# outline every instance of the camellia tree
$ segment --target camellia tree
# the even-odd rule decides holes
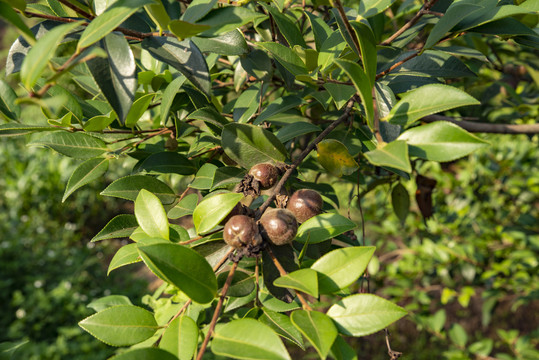
[[[64,200],[81,187],[105,175],[111,163],[124,163],[132,172],[111,182],[100,194],[134,201],[134,213],[115,216],[91,241],[129,237],[131,241],[119,249],[109,265],[109,271],[142,261],[164,284],[145,300],[147,308],[135,306],[126,297],[115,295],[93,300],[90,305],[97,313],[79,322],[82,328],[104,343],[124,348],[113,359],[209,359],[218,356],[243,359],[288,359],[311,346],[321,358],[356,359],[355,352],[344,339],[380,332],[407,314],[399,305],[369,292],[367,267],[376,249],[366,245],[362,221],[350,218],[350,208],[360,208],[361,197],[378,186],[392,185],[390,204],[400,219],[407,215],[411,199],[402,181],[416,179],[418,208],[426,219],[432,215],[431,193],[437,182],[416,170],[424,161],[451,162],[489,144],[473,132],[538,133],[537,125],[525,123],[538,112],[522,103],[520,124],[506,124],[466,121],[480,117],[494,79],[484,75],[490,69],[532,76],[537,83],[538,1],[472,0],[448,1],[342,0],[222,0],[51,0],[33,3],[17,0],[0,0],[0,16],[21,32],[8,54],[5,80],[0,81],[0,136],[29,136],[30,145],[42,146],[82,161],[66,183]],[[504,68],[501,59],[509,47],[519,53],[521,65]],[[28,119],[24,114],[37,106],[43,116]],[[395,360],[401,353],[392,350],[386,333],[389,356]],[[194,227],[184,220],[191,215]]]

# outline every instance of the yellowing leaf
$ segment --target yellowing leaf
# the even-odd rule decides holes
[[[357,163],[348,151],[345,145],[338,141],[333,139],[326,139],[318,144],[318,159],[320,163],[327,171],[336,176],[349,175],[356,171],[359,167]]]

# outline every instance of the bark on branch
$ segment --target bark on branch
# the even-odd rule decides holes
[[[500,124],[482,123],[457,119],[445,116],[437,115],[430,115],[422,118],[422,122],[431,123],[437,121],[447,121],[453,123],[470,132],[475,133],[485,133],[508,134],[539,134],[539,124]]]

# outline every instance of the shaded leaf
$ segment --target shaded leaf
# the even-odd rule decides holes
[[[424,47],[426,49],[430,48],[443,38],[446,33],[448,32],[463,19],[477,11],[483,9],[483,7],[477,4],[462,2],[454,2],[447,9],[443,17],[441,17],[431,30]]]
[[[297,96],[291,95],[292,96],[281,97],[277,99],[266,105],[264,109],[256,119],[253,124],[257,125],[265,121],[275,115],[286,111],[290,109],[294,108],[303,104],[303,99]]]
[[[211,189],[212,191],[221,188],[225,188],[234,185],[238,184],[244,177],[246,172],[242,169],[237,167],[225,166],[227,167],[222,167],[218,168],[215,172]]]
[[[393,189],[391,195],[391,199],[393,210],[396,215],[399,219],[402,224],[405,220],[409,212],[410,202],[410,197],[408,192],[404,186],[399,182]]]
[[[17,95],[14,90],[10,87],[8,83],[3,80],[0,80],[0,112],[7,118],[15,121],[19,119],[21,109],[19,105],[15,103],[16,98],[17,100]]]
[[[337,328],[331,319],[326,315],[320,312],[315,311],[295,310],[290,317],[292,322],[298,329],[309,341],[314,347],[318,353],[321,359],[325,359],[330,351],[332,345],[338,334]]]
[[[30,42],[33,43],[35,39],[33,33],[19,16],[9,5],[3,2],[0,2],[0,17],[4,19],[8,22],[15,26],[20,32],[25,39]]]
[[[362,0],[359,5],[358,16],[365,18],[369,18],[374,16],[382,12],[392,5],[395,0]]]
[[[185,39],[196,35],[210,28],[210,26],[206,25],[194,24],[186,21],[180,20],[173,20],[169,22],[168,27],[171,33],[172,33],[181,41]]]
[[[105,158],[93,158],[84,162],[77,167],[73,172],[68,181],[62,200],[63,203],[74,191],[83,186],[101,177],[105,174],[108,169],[109,159]]]
[[[405,310],[389,301],[375,295],[369,294],[356,294],[345,298],[335,304],[327,311],[327,315],[333,319],[337,325],[340,333],[356,337],[368,335],[383,329],[407,314]]]
[[[297,26],[295,21],[293,21],[288,17],[284,14],[280,12],[274,7],[261,3],[264,7],[271,15],[274,20],[279,31],[284,37],[288,43],[290,47],[297,45],[299,45],[306,49],[307,46],[303,36],[300,30]]]
[[[129,237],[138,226],[138,223],[135,216],[130,214],[120,214],[111,219],[99,233],[92,238],[92,242],[108,239],[118,238]]]
[[[243,35],[239,30],[236,29],[215,37],[208,38],[198,37],[194,37],[191,39],[200,50],[202,52],[209,52],[221,55],[234,56],[244,55],[248,53],[249,49]]]
[[[386,144],[374,150],[368,152],[364,154],[368,161],[375,166],[385,166],[397,169],[402,170],[408,173],[412,170],[408,155],[408,147],[405,141],[397,140]]]
[[[243,194],[235,193],[222,193],[224,194],[219,194],[206,198],[198,204],[193,213],[193,221],[198,234],[202,234],[211,230],[221,222],[230,212],[239,201],[243,198]]]
[[[117,179],[101,192],[101,195],[121,198],[134,201],[142,189],[146,189],[156,195],[163,204],[170,204],[174,202],[176,198],[176,194],[174,192],[169,186],[153,177],[140,175],[132,175]]]
[[[167,151],[155,153],[146,158],[138,168],[139,171],[145,171],[151,173],[173,173],[183,175],[189,175],[193,174],[197,171],[197,167],[185,156],[176,152],[170,152]]]
[[[135,348],[135,349],[127,351],[112,357],[108,360],[177,360],[178,358],[173,355],[169,352],[158,348]]]
[[[162,121],[166,122],[168,118],[170,109],[178,91],[187,79],[185,76],[178,76],[171,82],[167,86],[163,94],[161,99],[160,116]]]
[[[176,205],[171,209],[169,210],[168,215],[169,219],[176,219],[188,215],[192,214],[198,202],[198,194],[188,194]]]
[[[258,18],[266,16],[245,7],[235,6],[228,6],[212,10],[203,18],[196,22],[199,24],[210,25],[211,29],[203,33],[203,35],[208,37],[225,33],[236,29]]]
[[[352,86],[341,84],[325,83],[324,87],[329,93],[334,101],[337,109],[341,109],[356,92],[355,88]]]
[[[27,145],[34,146],[42,146],[50,148],[66,156],[83,159],[96,157],[107,151],[105,143],[101,140],[89,135],[80,132],[74,133],[62,131],[60,132],[51,132],[42,137],[31,142]]]
[[[282,143],[284,143],[296,137],[307,134],[322,131],[319,127],[309,122],[295,122],[285,126],[277,131],[275,135]]]
[[[132,304],[128,297],[121,295],[110,295],[97,299],[93,300],[86,306],[92,309],[97,312],[113,306],[122,305],[132,305]]]
[[[284,68],[294,75],[308,75],[308,73],[305,64],[302,60],[293,50],[282,45],[277,43],[269,42],[261,42],[256,45],[267,51],[272,55],[274,59],[280,63]]]
[[[263,323],[271,327],[275,332],[286,339],[294,343],[300,347],[300,348],[304,349],[303,341],[302,336],[298,329],[293,325],[289,317],[289,316],[263,308],[264,313],[258,320]]]
[[[146,310],[136,306],[130,305],[121,305],[107,308],[79,322],[79,326],[101,341],[113,346],[127,346],[139,343],[151,337],[156,331],[158,327],[153,314]]]

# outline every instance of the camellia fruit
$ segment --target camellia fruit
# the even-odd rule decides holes
[[[260,183],[262,189],[268,189],[272,187],[277,182],[279,175],[277,168],[273,165],[269,163],[262,163],[255,165],[249,170],[249,174],[256,180]]]
[[[225,225],[223,234],[224,240],[227,244],[234,248],[241,248],[250,245],[255,246],[262,243],[262,239],[257,225],[254,219],[245,215],[236,215],[231,217]]]
[[[321,213],[322,209],[323,201],[321,195],[316,191],[309,189],[302,189],[293,193],[293,194],[288,200],[287,205],[287,209],[291,211],[294,215],[299,223],[303,223],[310,218],[317,215]]]
[[[276,245],[283,245],[291,243],[296,236],[298,225],[295,216],[289,210],[283,209],[268,209],[262,216],[260,220],[261,232],[263,237],[270,242]]]

